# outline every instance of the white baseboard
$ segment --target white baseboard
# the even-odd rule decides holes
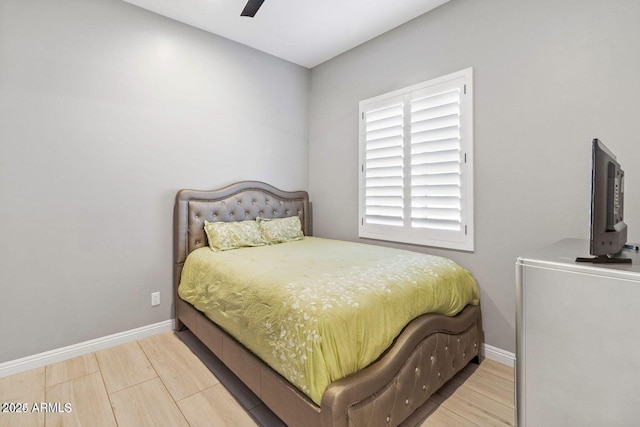
[[[95,339],[26,357],[6,362],[0,364],[0,378],[5,377],[58,362],[115,346],[147,337],[164,332],[173,330],[174,326],[174,319],[165,321]]]
[[[515,354],[487,344],[483,344],[484,357],[506,365],[513,367],[515,366],[515,361],[516,359]]]
[[[0,364],[0,379],[5,377],[69,359],[101,350],[161,333],[170,331],[174,329],[174,318],[166,321],[95,339],[49,351]],[[509,366],[515,366],[515,354],[487,344],[483,344],[484,357]]]

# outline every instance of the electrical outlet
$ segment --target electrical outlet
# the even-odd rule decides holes
[[[151,304],[152,306],[156,306],[160,304],[160,292],[155,292],[151,294]]]

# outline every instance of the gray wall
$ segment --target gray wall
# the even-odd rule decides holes
[[[441,7],[313,69],[311,79],[309,188],[314,202],[314,233],[321,236],[357,240],[358,126],[358,101],[468,67],[475,68],[475,189],[476,251],[469,253],[381,243],[451,257],[472,271],[479,282],[487,344],[509,351],[515,351],[515,262],[518,255],[565,237],[588,238],[590,175],[590,140],[598,136],[616,153],[626,172],[626,220],[631,241],[640,241],[640,176],[640,78],[640,25],[640,2],[629,0],[566,0],[560,1],[452,0]]]
[[[306,189],[308,178],[308,140],[309,70],[159,16],[118,0],[0,0],[0,363],[172,318],[172,210],[175,193],[180,188],[215,188],[237,180],[250,179],[264,180],[286,190]],[[150,292],[161,291],[161,306],[150,307]]]
[[[171,318],[171,208],[178,188],[213,188],[240,179],[260,179],[285,189],[309,188],[314,206],[314,232],[321,236],[357,240],[357,101],[471,66],[475,70],[476,202],[476,252],[470,253],[388,244],[452,257],[473,272],[480,283],[487,343],[514,352],[514,261],[519,254],[566,236],[588,237],[589,140],[598,135],[619,157],[627,173],[626,216],[632,241],[640,241],[640,199],[634,197],[640,186],[640,126],[638,122],[640,91],[640,31],[635,23],[640,7],[636,1],[565,1],[452,0],[434,11],[311,70],[307,70],[116,0],[0,0],[0,344],[0,363]],[[162,306],[150,308],[150,292],[162,292]]]

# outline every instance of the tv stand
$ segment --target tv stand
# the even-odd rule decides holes
[[[632,263],[632,260],[629,258],[618,258],[612,257],[608,255],[602,255],[594,257],[577,257],[575,261],[578,262],[600,264],[623,264]]]

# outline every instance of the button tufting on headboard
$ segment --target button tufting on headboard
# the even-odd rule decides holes
[[[235,221],[254,220],[258,217],[273,218],[281,218],[289,216],[295,211],[300,218],[305,235],[311,235],[311,226],[308,195],[303,191],[289,192],[280,190],[265,183],[245,181],[221,189],[211,191],[181,190],[176,197],[176,219],[175,259],[178,264],[184,262],[188,253],[198,248],[208,244],[203,227],[205,221],[213,222],[220,221],[228,222]]]

